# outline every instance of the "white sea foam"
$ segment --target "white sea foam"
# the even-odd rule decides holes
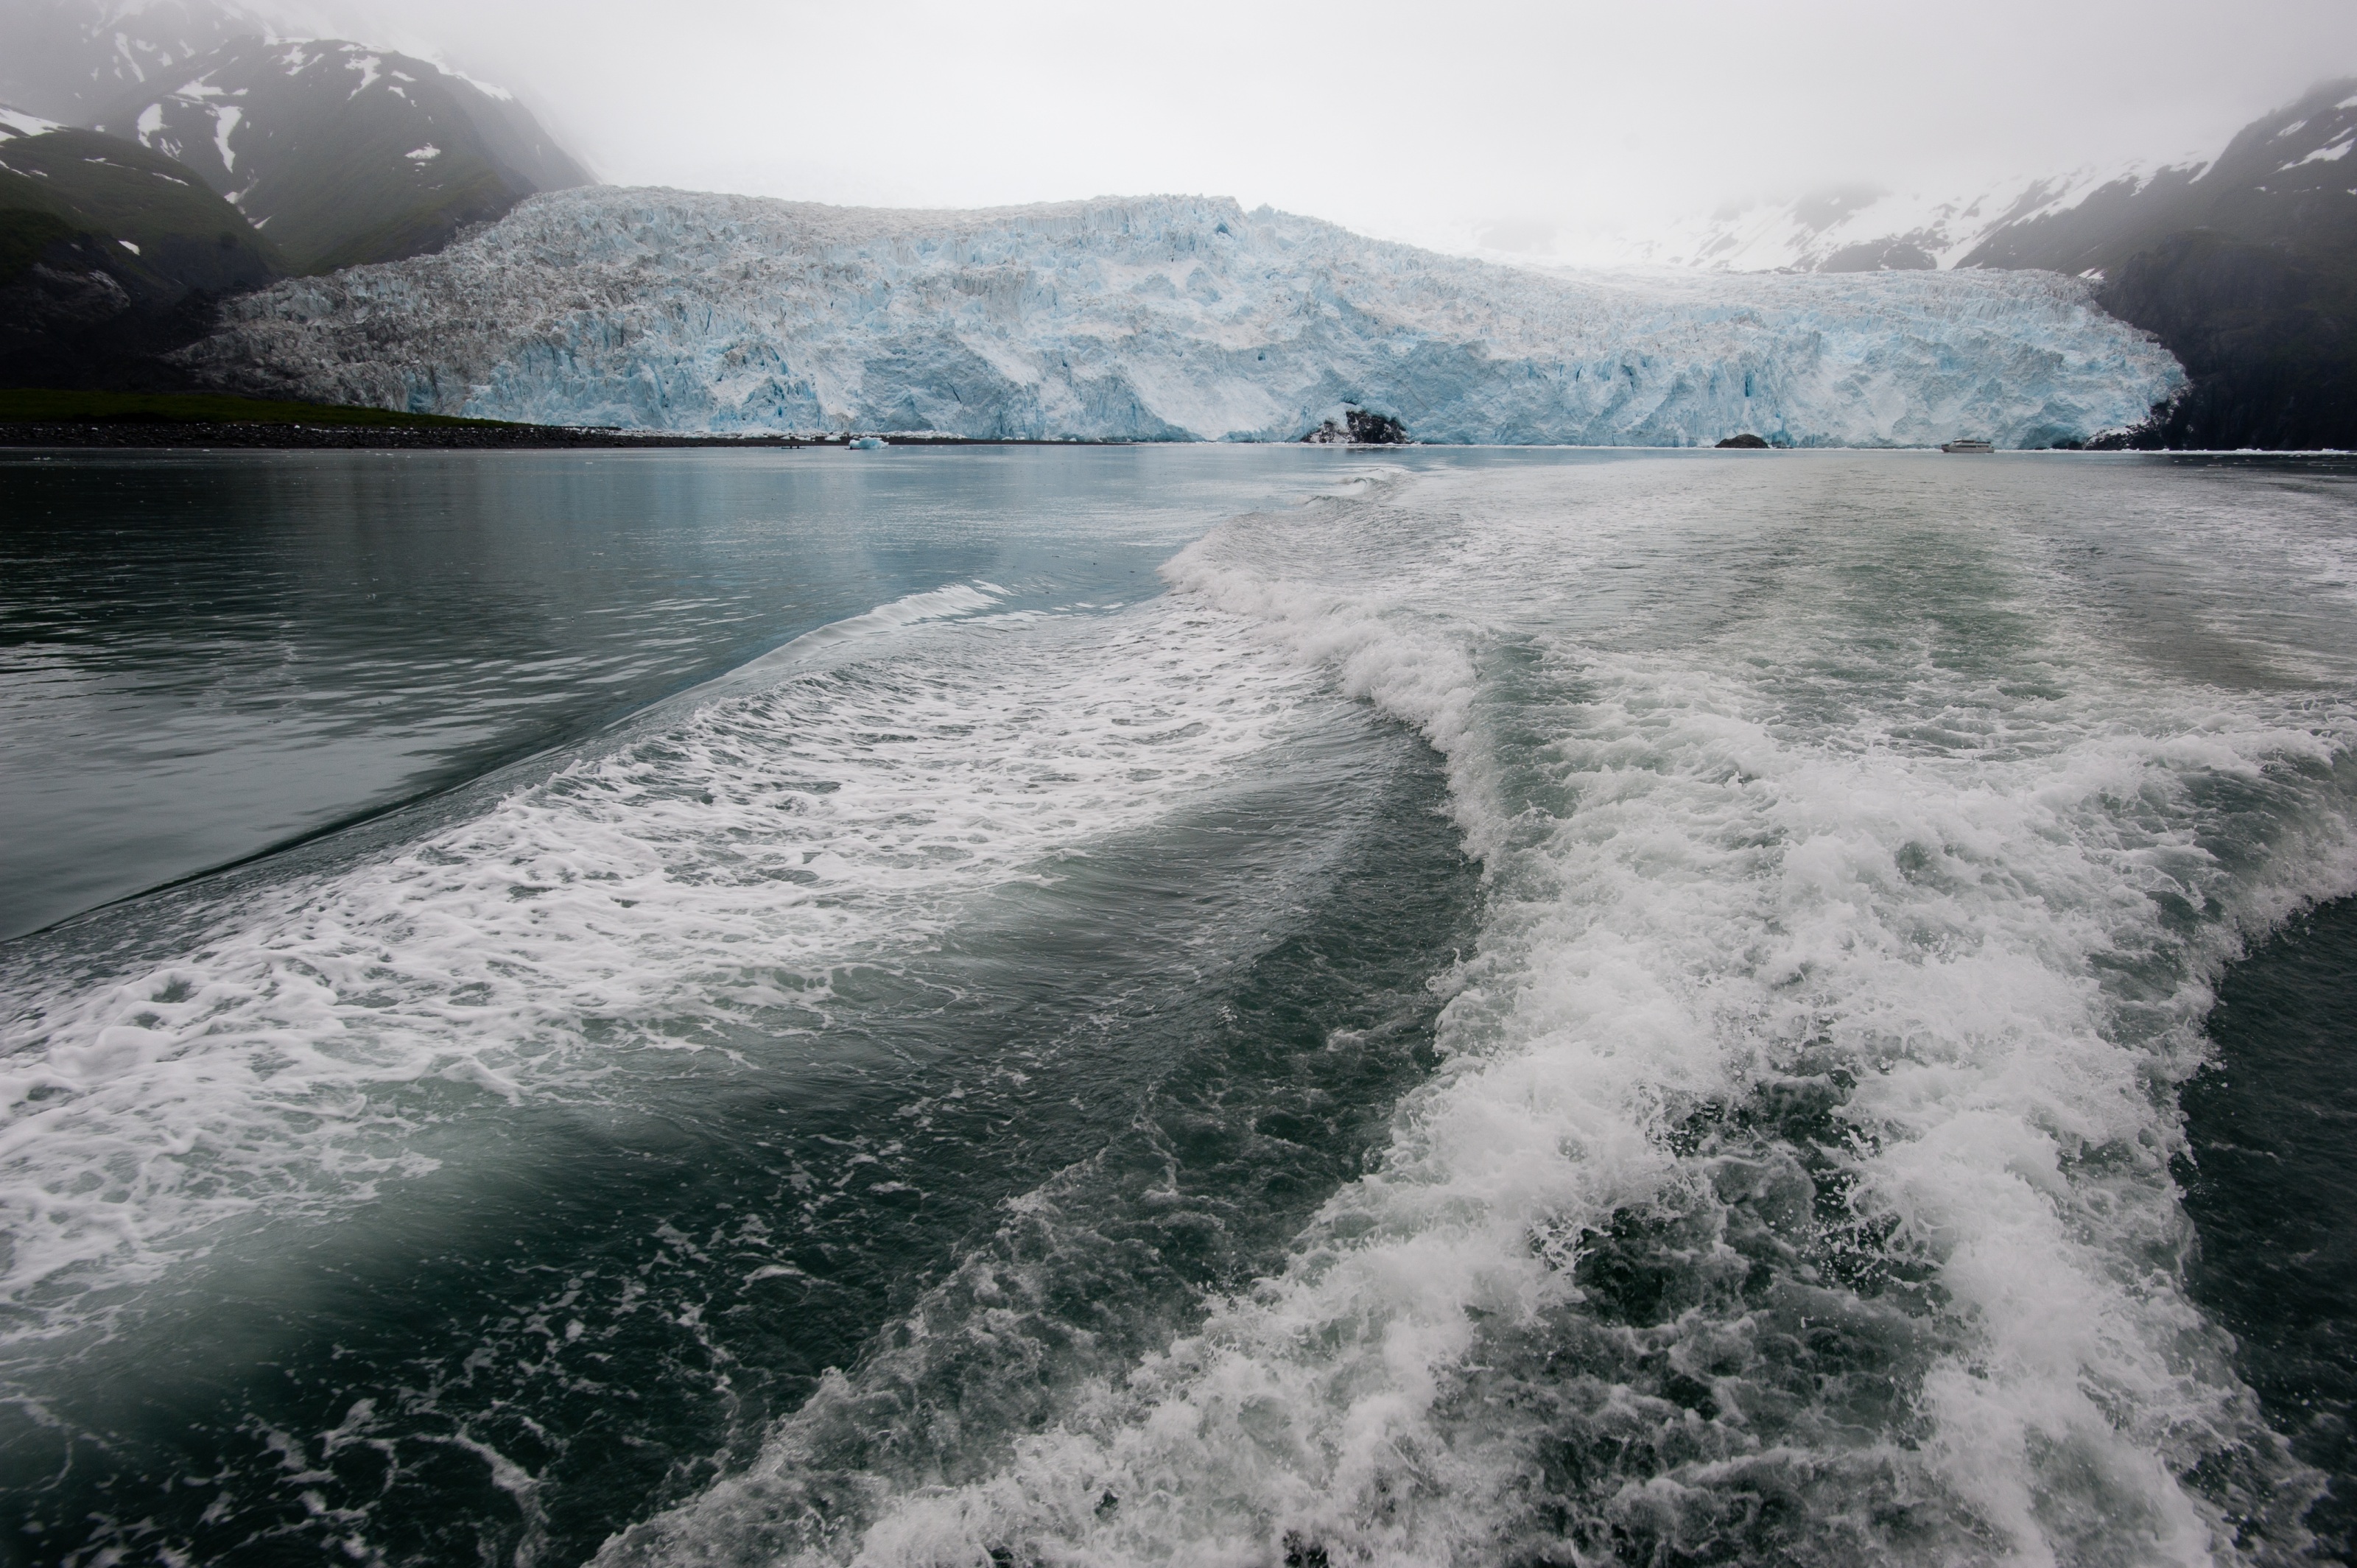
[[[838,624],[637,722],[612,741],[460,819],[340,870],[255,886],[170,960],[92,982],[15,972],[0,1075],[0,1305],[15,1336],[64,1330],[210,1244],[226,1225],[339,1209],[433,1165],[435,1110],[419,1092],[443,1082],[504,1101],[611,1093],[649,1053],[716,1073],[817,1040],[841,965],[884,962],[956,921],[962,900],[1014,880],[1052,878],[1060,858],[1148,822],[1275,754],[1316,682],[1189,607],[1166,602],[1109,616],[973,619],[1002,596],[991,585],[952,584]]]
[[[822,1392],[750,1470],[608,1547],[614,1562],[849,1557],[862,1563],[1446,1563],[1572,1549],[1582,1562],[1775,1544],[1796,1560],[2201,1563],[2238,1555],[2230,1511],[2268,1512],[2275,1551],[2295,1544],[2302,1474],[2263,1427],[2215,1330],[2183,1294],[2174,1086],[2199,1063],[2210,983],[2241,942],[2306,900],[2357,888],[2347,822],[2349,649],[2306,650],[2333,682],[2197,679],[2135,653],[2074,539],[2002,475],[1960,507],[1937,477],[1846,467],[1800,510],[1822,526],[1721,517],[1770,502],[1714,467],[1574,476],[1502,471],[1418,482],[1219,531],[1166,569],[1177,588],[1420,730],[1447,756],[1456,812],[1487,868],[1488,915],[1441,1025],[1447,1066],[1405,1106],[1384,1165],[1330,1200],[1280,1274],[1212,1306],[1200,1330],[1071,1403],[985,1479],[951,1487],[870,1477],[877,1500],[843,1530],[780,1502],[826,1460],[827,1423],[864,1419],[854,1383]],[[2223,561],[2254,542],[2227,507],[2108,539],[2173,558],[2181,615],[2299,591],[2297,559],[2278,580]],[[1844,521],[1913,498],[1943,516],[1908,548],[1900,523]],[[1615,1258],[1661,1271],[1669,1305],[1634,1307]],[[1771,1109],[1786,1092],[1822,1097],[1816,1130]]]
[[[987,610],[1006,596],[1005,588],[984,582],[972,584],[952,584],[937,589],[909,595],[860,615],[822,627],[793,639],[770,660],[789,660],[820,648],[927,621],[958,617]]]

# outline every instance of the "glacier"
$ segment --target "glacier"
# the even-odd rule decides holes
[[[2183,383],[2179,366],[2157,342],[2104,314],[2083,282],[2034,271],[1832,274],[1544,273],[1426,252],[1309,219],[1205,197],[1113,199],[967,212],[861,209],[661,189],[593,188],[537,195],[436,254],[287,282],[225,304],[221,328],[180,356],[198,379],[226,390],[538,423],[681,432],[921,432],[993,439],[1290,440],[1353,405],[1400,418],[1414,439],[1442,443],[1684,446],[1749,431],[1792,446],[1916,446],[1970,434],[2009,446],[2044,446],[2133,424]]]

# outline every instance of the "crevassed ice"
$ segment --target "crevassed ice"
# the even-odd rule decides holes
[[[554,423],[693,431],[883,429],[996,438],[1293,440],[1351,403],[1398,415],[1416,439],[1447,443],[1689,445],[1747,431],[1799,445],[1910,446],[1974,434],[2007,446],[2041,446],[2135,423],[2183,381],[2166,349],[2096,308],[2085,284],[2040,273],[1901,273],[1835,275],[1543,274],[1370,240],[1329,224],[1221,199],[1155,197],[966,212],[865,209],[656,189],[590,189],[541,195],[438,254],[288,283],[231,304],[222,331],[186,352],[189,364],[222,384],[404,409]]]

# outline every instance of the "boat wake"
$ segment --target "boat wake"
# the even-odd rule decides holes
[[[1440,1069],[1404,1101],[1378,1166],[1333,1195],[1273,1271],[1135,1358],[1092,1359],[1058,1295],[1055,1218],[1080,1170],[1039,1191],[854,1373],[834,1379],[744,1472],[611,1542],[600,1561],[1123,1563],[1756,1561],[2185,1563],[2295,1557],[2319,1479],[2294,1461],[2233,1370],[2231,1339],[2186,1299],[2175,1087],[2200,1064],[2212,983],[2245,940],[2309,902],[2354,888],[2348,647],[2300,640],[2346,607],[2347,578],[2291,589],[2320,512],[2255,531],[2229,508],[2180,507],[2139,544],[2002,475],[1880,471],[1863,495],[1729,493],[1727,468],[1491,471],[1416,480],[1223,527],[1165,568],[1182,602],[1416,730],[1445,755],[1451,812],[1484,872],[1479,948],[1441,975]],[[2159,654],[2139,585],[2164,569],[2195,605]],[[1046,1388],[1008,1432],[984,1392],[1021,1379]],[[2315,619],[2270,628],[2265,607],[2290,592]]]
[[[365,1560],[450,1559],[934,1565],[1749,1562],[2138,1564],[2298,1560],[2318,1488],[2236,1373],[2233,1340],[2190,1298],[2179,1086],[2205,1061],[2212,986],[2250,941],[2357,884],[2357,580],[2337,492],[2216,468],[1792,455],[1776,461],[1543,455],[1402,459],[1294,507],[1232,519],[1165,563],[1160,597],[1058,608],[963,577],[841,621],[576,747],[370,830],[12,946],[0,1146],[0,1450],[27,1520],[95,1517],[106,1550],[202,1561],[267,1531]],[[121,1475],[210,1477],[151,1499]]]

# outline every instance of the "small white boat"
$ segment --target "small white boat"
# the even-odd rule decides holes
[[[1954,454],[1992,454],[1995,449],[1992,444],[1986,440],[1975,438],[1962,438],[1943,444],[1940,449],[1944,453]]]

